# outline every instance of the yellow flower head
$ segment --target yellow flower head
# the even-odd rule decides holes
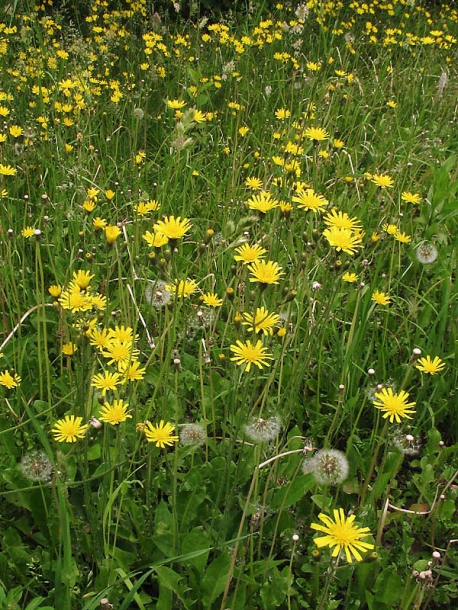
[[[254,316],[248,313],[243,314],[244,321],[243,324],[248,327],[248,331],[253,331],[257,333],[261,332],[266,335],[273,335],[273,328],[279,323],[279,315],[274,313],[270,313],[264,306],[257,308]]]
[[[235,260],[247,264],[252,263],[259,260],[266,254],[267,250],[259,245],[258,244],[250,245],[247,243],[245,243],[240,246],[234,249],[238,253],[234,257]]]
[[[0,385],[2,385],[8,389],[11,389],[15,387],[18,387],[21,381],[21,377],[15,373],[11,374],[9,371],[4,371],[0,373]]]
[[[315,544],[320,548],[325,547],[333,548],[332,556],[337,557],[342,549],[344,551],[348,562],[352,563],[353,557],[358,561],[362,560],[361,552],[374,548],[373,544],[361,541],[361,539],[370,535],[370,530],[366,527],[361,528],[354,524],[355,516],[351,515],[346,519],[343,509],[333,510],[334,519],[322,513],[318,514],[318,519],[325,524],[312,523],[311,528],[326,535],[314,539]]]
[[[168,217],[164,217],[164,220],[159,221],[154,224],[153,228],[155,231],[164,235],[169,239],[174,240],[178,239],[184,236],[190,229],[192,225],[187,218],[183,218],[179,217],[175,218],[173,215]]]
[[[164,424],[162,419],[157,426],[153,426],[151,422],[147,422],[143,430],[148,442],[152,442],[156,443],[156,447],[163,448],[167,446],[173,446],[173,444],[179,440],[178,436],[172,434],[175,429],[175,426],[168,422]]]
[[[390,176],[386,175],[381,175],[376,174],[372,175],[371,181],[378,186],[382,188],[391,188],[394,186],[394,182],[392,178]]]
[[[375,291],[374,291],[371,297],[371,300],[381,305],[388,305],[392,298],[385,293],[377,290]]]
[[[80,270],[73,273],[73,280],[81,290],[85,290],[88,288],[90,281],[94,276],[94,274],[90,274],[90,271]]]
[[[256,344],[252,344],[250,340],[248,340],[244,343],[237,339],[236,345],[231,345],[230,349],[235,355],[230,359],[238,364],[236,365],[245,365],[245,371],[249,372],[252,365],[254,365],[261,369],[269,364],[268,361],[273,360],[273,356],[267,352],[267,348],[263,347],[262,343],[259,339]]]
[[[165,286],[165,289],[178,297],[186,298],[196,292],[198,288],[197,281],[188,279],[184,280],[180,280],[176,279],[173,283]]]
[[[64,442],[71,443],[75,442],[80,438],[84,438],[85,435],[88,428],[88,424],[82,424],[82,417],[68,416],[68,415],[64,418],[57,421],[51,431],[54,436],[54,439],[58,442]]]
[[[256,210],[264,214],[274,208],[278,206],[278,200],[273,197],[269,192],[265,191],[261,191],[260,195],[253,195],[249,200],[248,198],[247,204],[250,209]]]
[[[360,235],[355,234],[351,229],[332,226],[332,227],[324,230],[323,234],[330,246],[334,247],[338,251],[342,251],[351,254],[355,254],[357,250],[361,245],[362,240]]]
[[[223,299],[219,298],[218,295],[212,292],[207,292],[206,294],[202,295],[201,299],[202,303],[210,307],[218,307],[222,305],[223,301]]]
[[[384,388],[379,392],[375,393],[374,407],[384,412],[383,418],[389,418],[390,422],[396,421],[396,423],[401,423],[401,418],[413,419],[408,415],[415,412],[415,410],[410,408],[415,406],[415,402],[407,403],[407,401],[409,394],[404,391],[400,391],[399,393],[394,393],[392,388]]]
[[[163,234],[158,232],[153,232],[147,231],[141,236],[149,245],[151,247],[159,248],[165,245],[169,242],[169,238]]]
[[[312,188],[308,188],[299,192],[292,198],[293,202],[297,202],[299,207],[307,210],[311,210],[315,212],[323,210],[329,203],[327,199],[321,195],[317,194]]]
[[[281,277],[284,273],[281,266],[277,263],[272,261],[268,261],[258,260],[247,266],[252,276],[250,278],[250,282],[258,282],[265,285],[272,284],[278,284]]]
[[[128,411],[129,404],[120,399],[121,400],[114,400],[112,404],[105,402],[103,408],[101,409],[99,417],[100,421],[114,425],[124,422],[128,418],[132,418]]]
[[[310,127],[305,130],[304,135],[304,136],[310,140],[317,142],[319,141],[323,141],[329,138],[329,135],[327,131],[323,128]]]
[[[432,359],[431,360],[431,356],[427,355],[428,356],[418,359],[416,367],[419,370],[425,373],[433,375],[438,372],[442,371],[445,367],[445,363],[437,356]]]
[[[121,229],[115,225],[107,225],[109,226],[105,226],[105,237],[106,241],[109,245],[113,244],[121,233]],[[94,224],[95,226],[95,222],[94,220]]]

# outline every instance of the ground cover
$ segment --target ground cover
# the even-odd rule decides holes
[[[279,4],[272,10],[181,20],[179,2],[174,19],[142,1],[115,3],[92,0],[82,22],[67,7],[13,2],[0,10],[0,301],[1,305],[0,364],[0,608],[135,608],[390,609],[451,608],[457,601],[457,320],[458,142],[456,137],[458,12],[451,3],[428,9],[416,1]]]

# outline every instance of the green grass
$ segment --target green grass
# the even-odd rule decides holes
[[[246,608],[409,610],[453,607],[458,598],[456,524],[458,430],[456,420],[458,302],[456,284],[458,213],[456,102],[458,12],[445,5],[432,14],[416,2],[336,7],[335,3],[308,2],[308,9],[278,5],[273,13],[191,23],[162,21],[142,2],[126,2],[121,11],[93,0],[88,21],[75,25],[64,11],[13,2],[0,14],[0,300],[1,306],[0,411],[0,608],[95,610],[105,598],[117,609]],[[363,529],[361,556],[350,563],[344,551],[333,557],[312,525],[340,508]],[[264,258],[281,266],[278,284],[258,284],[248,266],[233,258],[243,243],[264,247]],[[154,249],[143,237],[159,221],[171,216],[190,219],[191,228],[176,240]],[[355,220],[342,252],[329,239],[329,215],[333,208]],[[376,405],[390,388],[414,406],[392,423]],[[263,349],[265,358],[248,369],[233,359],[246,342]],[[60,442],[55,427],[67,416],[78,417],[74,442]],[[263,189],[281,204],[264,213],[248,205]],[[261,306],[274,316],[272,326],[258,333],[249,322]],[[318,211],[304,209],[298,200],[308,188],[326,199]],[[101,421],[105,405],[128,405],[119,425]],[[122,381],[104,393],[93,382],[103,372],[117,373]],[[439,357],[445,366],[432,375],[418,369],[418,358]],[[89,271],[89,288],[72,289],[77,271]],[[93,220],[121,229],[112,244]],[[194,280],[196,290],[182,299],[176,281]],[[163,447],[156,444],[160,421],[172,425]],[[126,364],[141,370],[133,381],[123,377]],[[309,139],[310,127],[326,130],[321,141]],[[213,307],[204,302],[212,292],[223,302]],[[385,306],[372,299],[376,290],[389,298]],[[433,262],[420,262],[428,249],[438,254]],[[259,178],[260,191],[248,187],[246,180]],[[326,460],[320,450],[338,450]],[[51,285],[64,291],[51,296]],[[95,328],[104,347],[97,348]]]

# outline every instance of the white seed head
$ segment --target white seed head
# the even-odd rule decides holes
[[[349,471],[349,464],[346,455],[342,452],[338,450],[328,449],[320,450],[312,457],[304,460],[302,468],[304,473],[312,473],[318,483],[325,485],[337,485],[343,482],[347,478]]]

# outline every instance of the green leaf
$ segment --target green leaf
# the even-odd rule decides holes
[[[207,563],[210,550],[210,541],[206,532],[200,527],[196,527],[184,537],[181,547],[183,554],[185,554],[200,550],[205,550],[205,552],[200,555],[190,558],[186,561],[186,565],[195,567],[199,571],[203,571]]]
[[[231,562],[231,557],[227,554],[223,554],[212,562],[207,569],[202,580],[202,603],[205,608],[211,608],[212,604],[225,589]]]

